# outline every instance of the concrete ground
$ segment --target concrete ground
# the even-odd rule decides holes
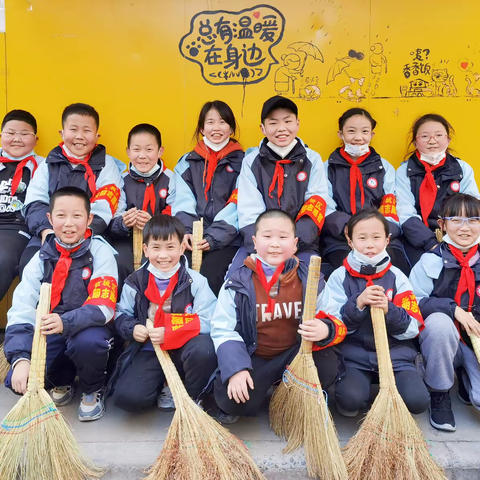
[[[76,413],[79,401],[79,393],[71,404],[61,409],[75,431],[75,436],[90,457],[99,464],[108,466],[109,470],[104,480],[131,480],[143,478],[142,472],[144,468],[154,462],[160,450],[173,414],[160,412],[155,408],[138,415],[130,415],[115,408],[111,402],[107,403],[107,413],[101,420],[87,424],[78,422]],[[429,425],[428,412],[415,417],[427,440],[431,452],[440,465],[445,468],[450,479],[461,480],[480,480],[480,412],[459,402],[455,394],[451,396],[458,427],[455,433],[438,432]],[[238,436],[250,449],[256,462],[269,480],[298,479],[307,479],[304,455],[301,450],[291,454],[283,454],[282,450],[286,443],[278,438],[269,428],[267,405],[265,404],[258,418],[245,418],[230,427],[231,432]],[[331,408],[342,445],[353,435],[362,416],[352,419],[344,418],[337,413],[336,409],[332,404]],[[19,398],[5,388],[0,388],[0,418],[4,417]]]

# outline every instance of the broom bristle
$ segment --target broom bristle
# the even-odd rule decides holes
[[[10,364],[8,363],[4,353],[4,344],[0,344],[0,383],[4,382],[10,368]]]
[[[436,463],[429,452],[421,431],[405,405],[403,400],[396,389],[381,390],[375,400],[361,427],[348,443],[344,450],[344,456],[348,471],[349,480],[396,480],[400,479],[417,480],[447,480],[444,471]]]

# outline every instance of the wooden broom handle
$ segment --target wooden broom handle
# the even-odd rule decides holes
[[[376,351],[378,363],[380,388],[396,388],[395,379],[391,359],[387,332],[384,313],[382,309],[377,307],[371,307],[371,315],[374,333]]]
[[[203,241],[203,218],[201,218],[200,221],[193,222],[193,228],[192,251],[192,269],[198,272],[200,271],[202,260],[202,251],[197,247],[197,243]]]
[[[320,277],[321,257],[317,256],[312,256],[310,260],[307,281],[305,298],[303,310],[302,321],[311,320],[315,318],[318,293],[318,288]],[[313,342],[302,339],[301,346],[301,351],[304,353],[310,353],[312,350]]]
[[[480,338],[473,334],[472,333],[469,337],[471,341],[475,355],[476,355],[478,361],[480,362]],[[473,318],[473,316],[472,312],[469,313],[471,314]]]
[[[45,283],[41,284],[39,302],[36,311],[36,318],[34,335],[32,345],[30,371],[27,390],[32,392],[44,388],[45,382],[46,356],[46,336],[41,333],[40,329],[42,325],[42,317],[50,312],[51,290],[51,284]]]
[[[142,262],[143,248],[143,231],[134,225],[133,230],[133,247],[134,267],[134,271],[138,270],[141,266]]]

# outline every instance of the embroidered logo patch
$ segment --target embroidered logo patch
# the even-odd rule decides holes
[[[298,173],[296,177],[297,179],[297,181],[302,182],[306,180],[307,179],[307,175],[305,171],[302,171]]]
[[[388,289],[385,294],[386,294],[387,297],[389,301],[392,301],[393,299],[393,289]]]
[[[85,281],[86,280],[90,278],[92,273],[90,269],[88,267],[84,267],[82,271],[82,277]]]
[[[366,181],[367,185],[371,188],[377,188],[378,184],[378,180],[373,177],[371,177]]]
[[[455,181],[451,183],[450,187],[453,192],[459,192],[460,190],[460,183],[456,181]]]
[[[167,189],[163,188],[159,190],[159,196],[164,199],[167,197],[168,193]]]
[[[234,171],[234,169],[230,166],[232,165],[227,165],[226,167],[226,171],[230,173],[233,173]]]
[[[193,314],[193,307],[191,303],[190,303],[186,305],[184,312],[186,314]]]
[[[480,285],[478,285],[476,290],[477,296],[479,296],[480,298]]]

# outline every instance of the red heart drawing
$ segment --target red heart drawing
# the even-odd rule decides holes
[[[466,69],[468,65],[468,62],[461,62],[461,65],[462,69]]]
[[[257,20],[260,16],[260,12],[258,11],[256,12],[254,12],[253,15]]]

